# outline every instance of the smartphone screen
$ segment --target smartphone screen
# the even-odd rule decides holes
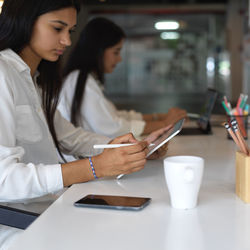
[[[123,210],[140,210],[146,206],[147,205],[148,205],[151,200],[151,198],[141,197],[118,196],[108,195],[102,195],[90,194],[75,202],[74,205],[80,207],[104,208],[116,209]]]

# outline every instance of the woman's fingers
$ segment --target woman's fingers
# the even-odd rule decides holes
[[[127,173],[131,173],[143,169],[146,162],[146,158],[148,151],[148,143],[145,141],[138,142],[140,141],[135,140],[132,134],[127,134],[116,138],[110,143],[113,144],[130,143],[134,143],[134,145],[115,148],[105,149],[102,154],[98,157],[101,165],[103,166],[101,170],[106,176],[123,174]]]
[[[129,155],[138,153],[139,152],[143,152],[141,151],[147,150],[148,144],[146,141],[140,141],[142,142],[138,142],[134,145],[129,146],[121,147],[116,150],[118,150],[122,153],[125,154],[129,154]]]
[[[147,158],[151,160],[160,158],[166,155],[168,147],[168,143],[165,144],[157,150],[151,155]]]
[[[144,140],[148,142],[148,143],[152,143],[153,142],[159,137],[167,131],[173,126],[171,124],[167,126],[157,130],[149,134]]]
[[[136,162],[135,163],[142,160],[146,162],[146,158],[148,151],[149,150],[145,148],[144,150],[140,150],[140,151],[134,153],[130,153],[126,152],[123,150],[122,151],[118,153],[118,160],[121,165],[128,165],[128,166],[132,164],[132,167],[134,162]]]
[[[144,143],[137,144],[133,146],[124,147],[117,149],[117,164],[119,169],[122,170],[122,173],[134,172],[136,168],[143,168],[146,162],[146,158],[148,151],[147,146],[146,148],[147,143],[143,142]]]
[[[142,151],[134,154],[130,154],[128,158],[127,157],[128,163],[132,163],[138,161],[143,160],[145,159],[146,161],[146,158],[148,151],[144,150]]]
[[[144,166],[146,163],[146,158],[144,157],[142,158],[140,157],[135,160],[132,161],[128,159],[124,161],[122,160],[118,163],[113,166],[115,169],[116,174],[114,175],[120,174],[124,174],[131,173],[136,171],[136,169],[140,170],[144,168]]]
[[[146,159],[142,159],[144,160],[135,161],[128,164],[127,163],[127,167],[123,169],[123,174],[127,174],[135,172],[143,169],[146,163]]]
[[[132,133],[129,133],[118,137],[111,141],[111,144],[115,144],[130,143],[136,143],[138,142],[134,137]]]

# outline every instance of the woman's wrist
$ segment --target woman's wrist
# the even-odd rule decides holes
[[[96,174],[95,168],[92,160],[92,157],[88,157],[90,165],[92,172],[93,175],[95,179],[99,179],[98,178]]]
[[[76,183],[80,183],[92,180],[94,179],[93,173],[90,166],[89,159],[82,159],[80,160],[79,160],[62,164],[61,165],[62,174],[63,182],[64,186],[66,187]],[[93,162],[93,157],[92,160]]]
[[[103,173],[102,172],[102,167],[100,166],[104,165],[102,163],[102,159],[101,159],[102,154],[99,155],[91,157],[92,162],[94,169],[96,177],[99,178],[104,177]],[[93,174],[93,171],[91,168],[92,172]],[[94,177],[94,174],[93,175]]]

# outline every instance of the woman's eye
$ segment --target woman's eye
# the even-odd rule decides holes
[[[54,27],[54,29],[58,32],[59,32],[63,29],[62,28]]]

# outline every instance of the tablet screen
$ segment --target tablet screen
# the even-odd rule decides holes
[[[185,119],[181,119],[176,123],[175,124],[173,127],[166,131],[166,132],[153,142],[154,145],[149,147],[149,154],[148,152],[147,157],[149,156],[159,148],[167,142],[181,131],[182,127],[183,124]]]

